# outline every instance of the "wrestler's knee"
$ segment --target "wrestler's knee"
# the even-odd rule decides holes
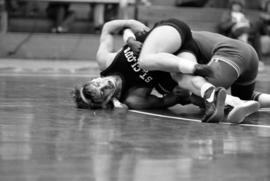
[[[146,69],[151,69],[151,68],[153,65],[154,64],[153,59],[155,59],[156,55],[154,54],[145,54],[141,56],[138,58],[138,63],[141,68]]]
[[[214,72],[213,76],[207,77],[206,80],[210,83],[217,87],[223,87],[227,89],[228,88],[232,85],[234,81],[231,80],[233,79],[226,79],[226,76],[222,76],[222,74],[218,74],[220,73],[216,74]]]
[[[229,88],[233,83],[237,80],[238,76],[234,68],[227,64],[228,63],[219,62],[217,63],[213,63],[209,65],[212,69],[213,71],[211,75],[207,77],[206,78],[207,81],[216,86],[219,87]]]

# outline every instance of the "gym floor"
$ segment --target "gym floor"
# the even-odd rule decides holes
[[[175,107],[170,110],[156,110],[150,112],[114,110],[80,110],[76,108],[71,98],[70,92],[75,85],[79,84],[92,77],[97,75],[96,65],[82,68],[90,62],[81,63],[74,62],[69,67],[68,62],[62,62],[56,65],[51,62],[43,63],[51,67],[41,66],[42,62],[37,61],[36,65],[31,62],[23,60],[19,61],[1,60],[0,71],[0,171],[1,181],[129,181],[180,181],[255,181],[270,181],[270,109],[262,109],[257,113],[251,115],[240,125],[220,123],[216,124],[201,123],[199,120],[202,114],[195,106]],[[257,90],[270,93],[269,65],[265,65],[258,77]],[[27,67],[28,63],[32,67]]]

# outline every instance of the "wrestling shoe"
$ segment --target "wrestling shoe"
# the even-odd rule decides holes
[[[238,124],[242,123],[245,119],[247,117],[251,114],[258,111],[260,106],[259,107],[259,103],[256,101],[252,101],[252,100],[250,101],[245,101],[244,103],[234,107],[230,106],[225,109],[227,113],[227,121],[231,123],[235,123]]]
[[[224,110],[226,94],[226,90],[223,88],[219,87],[215,89],[213,86],[206,91],[204,98],[205,102],[205,114],[202,119],[202,122],[213,123],[217,123],[223,120],[224,118]],[[212,92],[215,91],[213,96]]]
[[[201,64],[196,64],[195,67],[194,73],[192,74],[204,77],[211,77],[213,75],[213,71],[211,67],[209,65]]]

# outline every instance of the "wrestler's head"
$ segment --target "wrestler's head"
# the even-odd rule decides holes
[[[230,0],[229,4],[232,11],[237,12],[241,12],[243,9],[245,5],[245,1],[243,0]]]
[[[74,91],[73,92],[73,96],[74,100],[77,105],[78,108],[87,108],[94,109],[103,108],[107,108],[112,106],[112,99],[115,93],[117,87],[116,86],[116,80],[111,76],[107,76],[109,77],[101,77],[95,78],[89,81],[81,86],[76,87]]]

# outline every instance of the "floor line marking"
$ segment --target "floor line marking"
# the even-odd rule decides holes
[[[168,116],[160,114],[155,113],[151,113],[143,111],[135,110],[128,110],[131,112],[138,113],[140,114],[153,116],[158,117],[173,119],[182,120],[188,120],[186,121],[201,123],[201,120],[197,119],[193,119],[181,117],[175,116]],[[261,128],[269,128],[270,130],[270,125],[261,125],[245,124],[237,124],[240,126],[252,127]],[[230,125],[238,125],[233,123],[227,123],[223,122],[219,124]]]
[[[181,117],[173,116],[169,116],[155,113],[151,113],[143,111],[135,110],[128,110],[131,112],[142,114],[147,115],[159,117],[166,118],[181,120],[187,120],[193,122],[201,122],[200,120],[196,119],[185,118]]]
[[[258,112],[270,112],[270,108],[262,108],[258,110],[260,111]]]

